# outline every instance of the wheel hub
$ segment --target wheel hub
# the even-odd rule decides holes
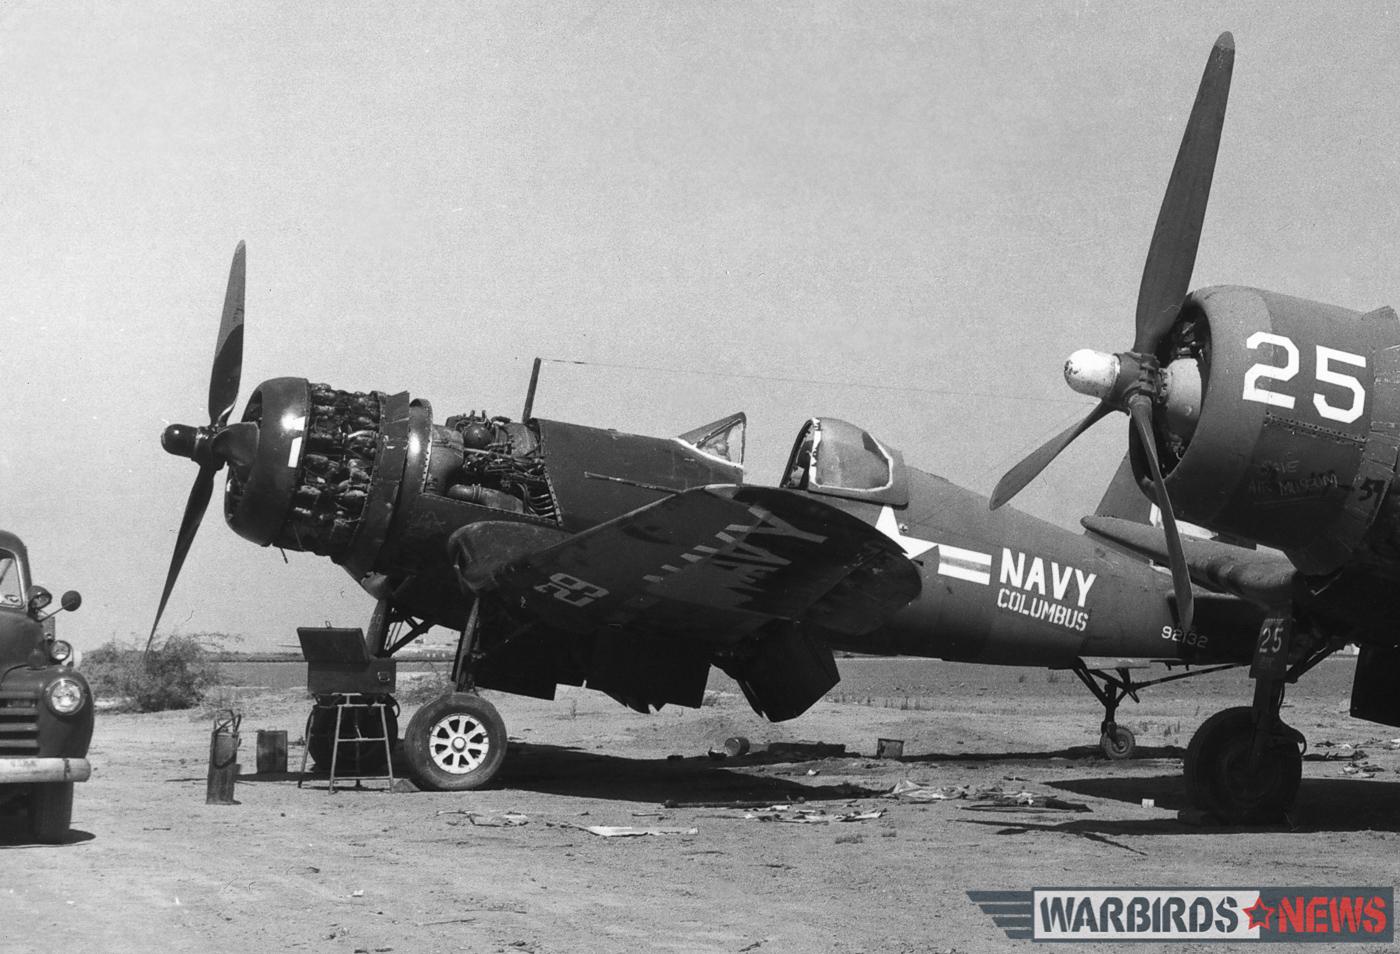
[[[431,728],[428,741],[430,757],[441,770],[453,774],[468,774],[484,763],[490,750],[490,740],[486,726],[469,715],[458,713],[444,717]]]

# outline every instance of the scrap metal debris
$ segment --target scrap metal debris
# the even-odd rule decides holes
[[[885,813],[883,809],[862,811],[856,810],[840,813],[830,813],[823,809],[806,807],[795,807],[788,805],[773,805],[760,810],[745,812],[743,817],[748,820],[800,824],[822,824],[856,822],[878,819]]]
[[[605,838],[618,837],[653,836],[666,835],[698,835],[698,829],[693,827],[647,827],[594,825],[596,826],[578,826],[583,830]]]
[[[442,810],[436,813],[440,816],[451,814],[464,815],[471,825],[479,827],[516,827],[528,824],[529,820],[528,816],[522,813],[511,811],[489,815],[484,815],[468,810]],[[454,821],[448,824],[456,824]]]
[[[913,802],[928,802],[969,797],[971,792],[968,786],[951,786],[935,787],[916,782],[906,778],[897,783],[886,793],[884,797]]]
[[[984,811],[1047,810],[1085,812],[1090,811],[1087,805],[1025,790],[1008,790],[998,786],[975,788],[968,786],[952,786],[934,787],[905,778],[891,788],[884,797],[913,802],[930,802],[948,800],[963,800],[973,803],[962,806],[965,810]]]
[[[1346,775],[1359,776],[1365,778],[1372,778],[1386,770],[1382,767],[1371,762],[1361,763],[1353,762],[1342,767],[1341,773]]]
[[[1367,758],[1369,754],[1364,750],[1350,743],[1334,743],[1329,740],[1324,740],[1311,747],[1321,751],[1310,753],[1303,757],[1311,761],[1355,761]]]

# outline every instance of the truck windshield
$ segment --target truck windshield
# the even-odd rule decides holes
[[[14,554],[7,550],[0,549],[0,605],[11,607],[17,607],[23,604],[22,584],[18,567],[18,562]]]

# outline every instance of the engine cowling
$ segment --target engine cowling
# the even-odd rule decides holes
[[[1251,288],[1220,286],[1193,292],[1157,356],[1167,373],[1164,388],[1165,414],[1158,417],[1157,440],[1168,491],[1179,517],[1283,551],[1306,573],[1323,573],[1339,567],[1364,539],[1394,478],[1400,435],[1400,327],[1391,308],[1364,313]],[[1139,483],[1151,496],[1151,482],[1142,452],[1134,445],[1133,463]]]

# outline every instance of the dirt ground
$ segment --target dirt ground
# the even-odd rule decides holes
[[[1142,754],[1129,762],[1107,762],[1094,749],[1101,710],[1070,675],[916,661],[847,660],[838,690],[795,722],[774,726],[753,715],[741,697],[716,683],[703,708],[638,715],[593,692],[563,690],[552,703],[494,695],[510,727],[513,748],[497,787],[476,793],[385,792],[383,782],[330,794],[323,778],[296,786],[307,701],[298,690],[241,689],[233,697],[243,714],[237,805],[204,804],[211,712],[100,716],[92,751],[94,778],[77,789],[72,841],[62,846],[32,846],[22,835],[22,818],[0,818],[0,851],[9,873],[0,889],[4,951],[147,952],[639,952],[979,952],[1020,949],[964,893],[974,889],[1023,890],[1038,886],[1393,885],[1400,865],[1400,752],[1390,746],[1400,731],[1353,721],[1345,713],[1351,661],[1330,661],[1291,691],[1285,718],[1310,738],[1302,788],[1290,825],[1264,829],[1207,829],[1181,821],[1180,759],[1192,731],[1212,711],[1247,700],[1247,681],[1239,671],[1158,687],[1119,714],[1137,734]],[[772,752],[719,760],[705,754],[733,734],[764,745],[804,740],[845,746],[850,755],[815,758]],[[257,729],[286,729],[292,741],[289,774],[253,775]],[[1086,808],[1001,807],[980,794],[992,789],[1041,795]],[[969,796],[915,804],[884,795],[905,779]],[[660,829],[643,837],[602,837],[584,829],[594,825]],[[879,738],[904,740],[902,760],[873,758]]]

